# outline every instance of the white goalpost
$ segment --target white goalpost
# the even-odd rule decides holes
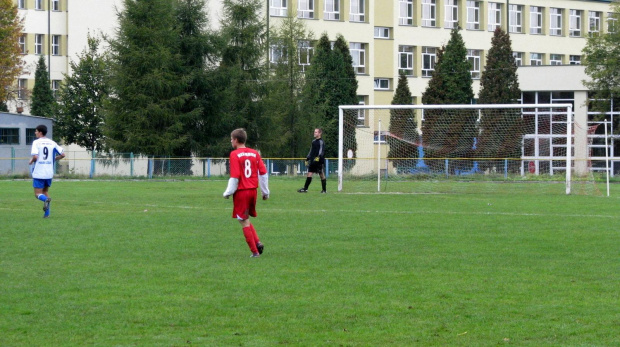
[[[574,147],[573,106],[569,104],[503,104],[479,105],[348,105],[339,107],[338,176],[338,191],[353,192],[388,192],[417,193],[530,191],[534,194],[549,192],[564,194],[576,193],[574,185],[578,183],[590,187],[595,187],[587,160],[573,159]]]

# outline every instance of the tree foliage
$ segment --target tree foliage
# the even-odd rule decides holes
[[[6,106],[6,102],[8,101],[11,88],[16,79],[21,73],[23,66],[22,53],[18,43],[23,30],[23,22],[19,16],[16,6],[12,0],[0,0],[0,93],[0,103]]]
[[[107,54],[100,52],[100,39],[88,36],[88,49],[84,50],[78,57],[78,62],[71,61],[70,66],[72,71],[72,75],[65,75],[64,81],[59,92],[59,109],[55,119],[55,133],[67,143],[75,143],[91,151],[100,151],[105,148],[105,140],[103,134],[104,115],[103,110],[104,99],[109,95],[108,67],[109,67]]]
[[[411,158],[413,159],[418,157],[418,143],[419,141],[417,129],[417,123],[413,109],[390,109],[390,118],[389,133],[387,140],[389,147],[388,158],[399,158],[393,161],[393,165],[398,169],[414,167],[415,163],[411,160],[404,160],[404,158]],[[412,101],[412,95],[408,85],[407,75],[400,74],[396,90],[391,105],[410,105]]]
[[[296,17],[290,16],[283,19],[278,26],[273,27],[270,33],[270,46],[276,47],[270,68],[270,74],[267,87],[267,94],[265,98],[265,107],[269,112],[268,116],[270,121],[263,137],[262,148],[273,156],[288,157],[304,157],[306,153],[308,144],[301,140],[307,138],[308,129],[312,126],[307,118],[308,113],[304,112],[300,106],[302,99],[302,91],[304,84],[304,67],[298,63],[313,51],[300,46],[311,42],[313,34],[307,30],[303,22]]]
[[[183,58],[180,51],[180,30],[176,18],[177,2],[165,0],[124,0],[124,11],[118,14],[119,26],[115,37],[109,41],[111,52],[111,84],[113,93],[106,105],[106,132],[108,147],[118,152],[130,152],[148,155],[163,156],[189,156],[191,152],[190,137],[186,130],[185,119],[191,115],[184,108],[191,97],[188,86],[191,79],[185,72]]]
[[[267,122],[264,112],[263,99],[265,92],[263,83],[266,72],[264,55],[265,49],[266,26],[262,19],[263,1],[259,0],[224,0],[220,34],[221,63],[218,72],[220,83],[222,101],[220,105],[222,134],[218,139],[220,144],[219,149],[222,156],[230,151],[229,135],[231,130],[237,127],[244,127],[248,134],[248,145],[261,149],[262,132]]]
[[[37,65],[35,76],[35,82],[31,98],[31,109],[30,113],[33,115],[42,117],[53,118],[57,108],[56,100],[50,86],[50,81],[47,67],[43,56],[40,56]]]
[[[610,100],[620,97],[620,29],[617,25],[612,30],[598,35],[592,35],[587,39],[587,43],[583,50],[585,70],[590,79],[583,81],[584,85],[591,91],[597,95],[591,106],[593,110],[604,112],[610,111]],[[616,20],[620,18],[620,2],[614,1],[611,5],[611,14]]]
[[[353,66],[353,61],[346,41],[342,35],[338,35],[333,49],[326,33],[324,33],[315,47],[313,59],[306,75],[306,84],[304,88],[304,110],[309,113],[309,120],[316,125],[310,128],[319,127],[323,129],[323,135],[326,145],[326,157],[338,157],[338,122],[339,112],[338,105],[358,105],[357,94],[357,84],[356,76]],[[344,118],[344,140],[353,151],[357,150],[355,135],[356,119],[353,113],[347,112]],[[308,129],[307,143],[311,141],[312,129]]]
[[[452,110],[426,110],[422,127],[425,156],[431,167],[437,169],[443,165],[442,159],[455,157],[468,158],[473,157],[473,149],[477,129],[476,124],[477,114],[470,110],[463,109],[456,112]],[[458,27],[451,30],[451,37],[447,45],[438,51],[436,64],[431,80],[421,99],[424,104],[470,104],[473,98],[472,78],[470,72],[470,64],[467,60],[467,51],[459,29]],[[467,163],[463,162],[452,166],[455,169],[465,169]]]
[[[518,82],[517,69],[512,52],[510,36],[500,28],[496,28],[487,56],[486,67],[481,76],[481,86],[479,97],[479,104],[518,104],[521,93]],[[483,110],[479,126],[479,134],[477,141],[476,156],[483,158],[512,158],[521,156],[521,140],[525,131],[520,111],[508,109],[491,109]],[[482,161],[482,168],[493,164],[489,161]]]

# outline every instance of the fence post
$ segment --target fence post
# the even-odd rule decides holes
[[[11,173],[14,174],[15,172],[15,148],[13,147],[11,147]]]
[[[211,158],[208,158],[207,161],[207,178],[210,178],[211,174]]]
[[[95,163],[96,151],[94,150],[93,149],[92,154],[91,165],[89,177],[90,178],[92,179],[95,173]]]
[[[149,157],[148,158],[148,178],[151,179],[152,179],[153,175],[153,159]]]
[[[133,152],[130,152],[130,177],[133,177],[134,173],[134,156]]]
[[[325,174],[326,180],[329,176],[329,159],[326,158],[325,161]]]

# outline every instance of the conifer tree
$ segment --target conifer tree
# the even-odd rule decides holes
[[[418,139],[417,126],[414,110],[410,109],[390,109],[390,118],[389,133],[387,140],[389,147],[388,158],[397,158],[392,163],[398,169],[414,167],[415,163],[413,160],[407,160],[403,158],[411,158],[413,159],[418,157],[417,148]],[[412,96],[408,84],[407,75],[400,74],[396,90],[391,105],[410,105],[412,101]]]
[[[139,154],[159,156],[188,156],[191,152],[189,136],[186,132],[185,115],[183,107],[191,96],[188,90],[189,77],[183,73],[183,62],[179,46],[180,31],[176,21],[176,2],[167,0],[124,0],[124,11],[119,14],[119,26],[116,37],[109,41],[111,50],[112,96],[107,104],[106,127],[107,143],[112,150],[123,153],[131,152]]]
[[[300,47],[300,45],[310,43],[312,39],[312,33],[307,30],[303,21],[292,15],[283,19],[278,26],[273,27],[270,36],[270,44],[273,48],[271,59],[269,82],[265,102],[270,115],[270,122],[264,135],[263,149],[275,156],[288,157],[304,157],[306,153],[308,144],[301,141],[307,137],[308,128],[312,126],[307,118],[308,114],[301,109],[300,105],[302,98],[301,94],[304,83],[304,66],[300,65],[299,61],[307,61],[308,55],[312,50],[308,47]]]
[[[248,134],[248,145],[260,149],[265,121],[263,100],[265,93],[265,89],[263,84],[266,74],[266,63],[264,57],[265,47],[266,27],[261,14],[264,10],[263,1],[259,0],[224,0],[220,33],[221,37],[221,62],[218,73],[221,79],[221,96],[223,100],[221,106],[222,117],[221,122],[222,135],[219,139],[221,155],[226,155],[230,150],[229,136],[231,129],[238,127],[244,127]]]
[[[35,82],[31,98],[31,114],[37,116],[51,118],[53,117],[56,110],[56,100],[51,89],[50,84],[49,76],[44,57],[40,55],[37,65],[35,76]]]
[[[425,111],[422,133],[426,161],[433,169],[438,170],[442,167],[444,158],[472,158],[475,144],[477,113],[466,109],[456,112],[449,110],[429,110]],[[427,88],[423,95],[423,104],[470,104],[474,97],[470,69],[470,64],[467,60],[467,50],[458,27],[451,30],[451,37],[444,49],[440,49],[438,54],[434,72]],[[453,170],[460,169],[467,169],[468,162],[454,162],[451,167]]]
[[[496,28],[492,39],[491,46],[488,52],[485,69],[482,73],[480,84],[479,104],[518,104],[521,92],[519,86],[516,66],[512,51],[510,36],[500,28]],[[480,158],[513,158],[521,155],[521,140],[525,131],[520,111],[506,109],[494,109],[492,110],[483,110],[479,128],[479,134],[477,141],[476,156]],[[494,165],[492,161],[484,160],[480,162],[482,168],[487,168]],[[519,163],[511,162],[511,164],[518,165]]]

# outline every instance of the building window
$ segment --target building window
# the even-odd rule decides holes
[[[377,90],[389,90],[390,88],[390,80],[386,78],[375,78],[374,81],[374,89]]]
[[[571,37],[581,37],[582,23],[582,10],[570,10],[569,21],[569,33]]]
[[[18,0],[17,7],[19,9],[25,9],[25,0]]]
[[[21,100],[26,99],[27,85],[27,80],[25,79],[18,79],[17,97]]]
[[[592,35],[597,34],[600,32],[601,28],[601,12],[594,11],[590,11],[589,14],[589,34]]]
[[[522,66],[523,64],[523,53],[521,52],[513,52],[513,57],[515,61],[515,65],[518,66]]]
[[[537,65],[542,65],[543,58],[543,54],[539,53],[531,53],[530,56],[530,65],[539,66]]]
[[[270,0],[270,15],[273,16],[283,16],[281,17],[287,16],[287,0]]]
[[[5,145],[17,145],[20,143],[19,138],[19,128],[0,128],[0,144]]]
[[[285,63],[286,63],[287,56],[285,48],[281,45],[272,45],[270,46],[269,57],[270,63],[274,64]]]
[[[609,12],[608,14],[607,21],[607,31],[610,33],[615,33],[617,29],[618,14],[616,13]]]
[[[481,74],[481,51],[479,50],[467,50],[467,59],[470,64],[470,69],[471,77],[474,79],[479,79]]]
[[[364,22],[365,20],[365,0],[351,0],[350,9],[350,21],[355,22]]]
[[[324,19],[327,20],[340,20],[340,0],[325,0],[324,11]]]
[[[550,35],[555,36],[561,36],[562,34],[562,9],[558,8],[551,8],[550,11]]]
[[[350,52],[352,57],[354,70],[358,74],[362,74],[366,73],[365,66],[365,55],[366,57],[365,44],[363,43],[359,43],[351,42],[350,45]]]
[[[366,114],[366,110],[364,109],[358,109],[357,114],[357,126],[365,126]],[[358,105],[366,105],[367,96],[358,95]]]
[[[19,36],[19,45],[21,54],[27,54],[26,33]]]
[[[413,64],[414,46],[399,46],[399,74],[403,74],[407,76],[413,76]]]
[[[432,47],[422,47],[422,77],[431,77],[434,70],[436,59],[436,48]]]
[[[37,129],[33,128],[26,128],[26,145],[32,145],[32,144],[36,139],[35,130]]]
[[[35,0],[35,10],[43,10],[42,0]]]
[[[523,26],[523,5],[509,5],[509,14],[510,20],[509,33],[522,33],[523,31],[522,24]]]
[[[550,62],[549,60],[550,65],[563,65],[563,55],[557,54],[550,54]]]
[[[43,53],[43,34],[35,34],[35,50],[34,54],[37,55],[42,55]]]
[[[399,0],[399,25],[412,25],[413,23],[413,0]]]
[[[298,18],[305,18],[310,19],[314,18],[314,0],[298,0]]]
[[[488,31],[495,31],[496,28],[501,27],[501,4],[499,3],[489,3],[488,22]]]
[[[55,98],[58,98],[59,95],[58,95],[60,88],[61,81],[59,80],[52,80],[52,91]]]
[[[52,55],[56,55],[56,56],[60,55],[60,46],[61,36],[59,35],[53,35],[52,38]]]
[[[542,34],[543,20],[543,8],[541,7],[535,6],[531,6],[530,9],[530,34]]]
[[[389,131],[383,131],[383,129],[380,133],[380,137],[378,131],[374,131],[374,138],[373,142],[376,144],[377,143],[386,143],[386,136],[388,132]]]
[[[570,55],[569,58],[569,64],[572,65],[581,65],[581,56],[577,55]]]
[[[391,37],[390,34],[390,28],[386,27],[375,27],[374,30],[374,38],[388,39]]]
[[[480,30],[480,1],[473,1],[467,0],[467,19],[466,28],[472,30]]]
[[[436,0],[422,0],[422,26],[429,27],[436,27],[437,21]]]
[[[313,56],[313,48],[310,41],[299,41],[298,43],[298,47],[299,65],[302,66],[302,71],[305,71],[306,67],[311,65],[310,64],[311,60]]]
[[[457,0],[445,0],[445,10],[444,27],[450,29],[458,27],[458,9]]]
[[[55,11],[60,11],[60,0],[52,0],[51,7],[52,5],[52,10]]]

